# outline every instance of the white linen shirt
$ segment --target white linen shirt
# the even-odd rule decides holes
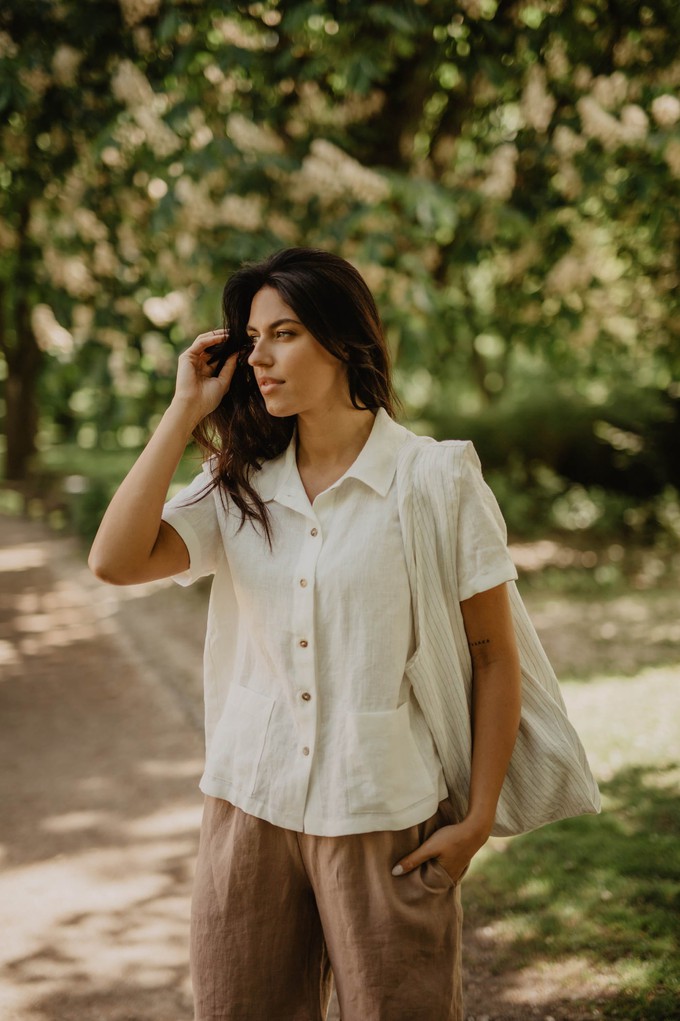
[[[410,589],[399,516],[395,478],[398,450],[415,435],[379,410],[364,448],[344,475],[310,502],[297,470],[294,434],[287,449],[253,475],[252,484],[269,508],[273,527],[273,553],[258,528],[248,521],[240,529],[241,513],[215,490],[205,494],[211,471],[210,461],[196,480],[166,504],[162,517],[181,535],[189,551],[190,568],[174,580],[185,585],[206,574],[214,574],[204,660],[206,703],[206,767],[199,786],[204,793],[225,799],[253,815],[286,828],[321,835],[401,829],[428,818],[448,792],[437,750],[406,673],[415,645]],[[461,599],[517,576],[504,545],[475,512],[475,502],[462,502],[459,524],[460,548],[470,553],[460,558],[459,585]]]

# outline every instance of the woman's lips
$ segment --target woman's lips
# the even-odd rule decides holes
[[[260,388],[261,392],[265,395],[269,393],[278,386],[282,385],[282,381],[269,380],[260,384]]]

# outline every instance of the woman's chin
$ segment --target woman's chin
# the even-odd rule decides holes
[[[296,413],[294,408],[291,410],[289,402],[285,402],[271,397],[265,397],[264,400],[266,411],[273,417],[288,417]]]

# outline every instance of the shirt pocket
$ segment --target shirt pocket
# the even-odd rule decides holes
[[[229,688],[225,705],[211,742],[206,770],[211,776],[227,782],[237,790],[250,796],[255,791],[259,766],[262,757],[271,715],[275,699],[233,682]]]
[[[389,711],[346,714],[346,769],[348,801],[350,812],[383,814],[395,813],[432,796],[435,791],[434,779],[430,776],[417,746],[411,726],[408,701],[396,710]]]

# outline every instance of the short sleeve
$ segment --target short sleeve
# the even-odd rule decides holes
[[[222,541],[217,514],[217,509],[208,466],[210,462],[206,462],[203,472],[165,504],[162,514],[162,519],[172,526],[183,540],[189,553],[190,563],[189,569],[173,577],[173,581],[184,586],[190,585],[199,578],[214,573]]]
[[[503,517],[495,497],[483,478],[479,459],[473,445],[468,443],[463,456],[459,482],[458,519],[456,549],[459,600],[461,601],[504,582],[517,579],[517,573],[507,548],[507,531]]]

